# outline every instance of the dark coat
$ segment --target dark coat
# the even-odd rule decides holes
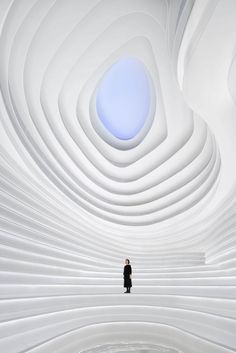
[[[130,277],[130,274],[132,274],[132,268],[130,264],[128,264],[124,266],[123,276],[124,278],[124,287],[132,287],[132,281]]]

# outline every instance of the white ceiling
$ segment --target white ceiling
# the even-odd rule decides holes
[[[0,274],[2,286],[0,293],[0,351],[4,353],[101,352],[143,352],[223,353],[235,351],[235,243],[236,117],[236,0],[0,0],[0,115],[0,208]],[[99,125],[95,104],[96,90],[100,81],[115,61],[126,57],[136,58],[142,62],[151,76],[154,88],[152,119],[138,135],[127,142],[115,138]],[[132,294],[123,296],[123,260],[130,257],[134,272]]]

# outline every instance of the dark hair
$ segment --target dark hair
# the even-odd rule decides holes
[[[128,259],[125,260],[128,261],[128,265],[130,262],[130,260]]]

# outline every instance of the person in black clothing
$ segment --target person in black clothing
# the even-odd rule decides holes
[[[131,267],[129,259],[126,259],[125,262],[126,266],[125,264],[123,273],[124,283],[124,287],[128,288],[127,289],[124,293],[130,293],[130,289],[132,286],[132,282],[131,278],[132,274],[132,267]]]

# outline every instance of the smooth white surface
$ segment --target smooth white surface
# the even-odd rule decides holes
[[[235,86],[236,2],[232,0],[193,1],[165,0],[44,0],[2,0],[0,4],[1,35],[0,40],[0,112],[1,116],[0,145],[0,351],[4,353],[30,352],[35,353],[122,352],[132,351],[141,352],[228,353],[236,351],[236,294],[235,179],[236,175],[235,148],[236,115]],[[146,124],[132,140],[120,140],[107,134],[96,125],[95,96],[97,86],[109,67],[123,56],[139,58],[151,75],[153,83],[152,109],[153,119],[150,125]],[[125,258],[130,258],[133,270],[132,294],[124,294],[122,273]]]

